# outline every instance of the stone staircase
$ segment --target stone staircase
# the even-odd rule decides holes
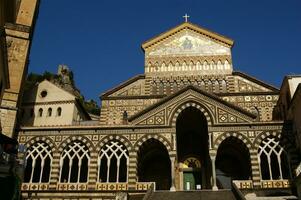
[[[146,200],[220,200],[218,199],[227,200],[236,200],[235,196],[231,190],[220,190],[216,191],[208,190],[203,190],[201,191],[179,191],[175,192],[165,191],[155,191],[151,194],[149,196]],[[130,200],[145,200],[141,194],[139,195],[131,195],[129,199]]]
[[[233,191],[229,189],[221,189],[217,191],[208,190],[192,191],[173,191],[175,192],[167,191],[149,191],[145,194],[139,193],[141,194],[129,194],[128,199],[129,200],[296,200],[299,199],[295,196],[287,194],[288,195],[270,196],[260,196],[264,194],[259,195],[258,197],[255,193],[251,193],[243,195],[244,194],[238,195],[237,192],[233,194]]]

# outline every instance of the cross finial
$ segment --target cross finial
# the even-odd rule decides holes
[[[190,16],[186,14],[182,17],[185,18],[185,22],[188,22],[188,19]]]

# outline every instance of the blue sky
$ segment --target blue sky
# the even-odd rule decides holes
[[[85,1],[67,0],[42,0],[41,3],[30,56],[29,72],[41,73],[47,71],[56,72],[58,64],[66,64],[73,70],[77,87],[86,98],[97,100],[100,94],[133,76],[144,73],[144,56],[140,46],[143,42],[183,22],[182,16],[186,13],[191,16],[189,21],[225,36],[232,38],[235,42],[232,52],[234,66],[234,70],[244,72],[266,82],[279,87],[284,76],[288,74],[301,74],[301,0],[206,0],[151,0],[147,1],[137,0],[120,1],[112,0],[89,0]]]

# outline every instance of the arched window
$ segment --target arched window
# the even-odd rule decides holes
[[[227,85],[225,80],[222,80],[221,83],[221,91],[222,93],[226,93],[227,91]]]
[[[50,117],[52,114],[52,108],[48,108],[47,116]]]
[[[88,168],[90,160],[89,150],[88,149],[82,142],[78,141],[75,141],[71,143],[64,149],[60,159],[60,182],[75,183],[83,182],[87,182],[88,172]]]
[[[51,168],[52,158],[50,146],[49,146],[44,142],[38,142],[31,146],[28,150],[26,156],[26,165],[24,178],[24,182],[35,183],[44,183],[49,181],[50,170]]]
[[[43,113],[43,109],[41,107],[39,110],[39,117],[42,117]]]
[[[62,108],[60,107],[58,107],[57,110],[57,116],[61,116],[62,112]]]
[[[216,81],[213,81],[213,92],[218,93],[219,91],[219,84],[218,80],[214,80]]]
[[[125,146],[121,143],[117,141],[110,141],[101,149],[100,154],[98,160],[99,171],[98,180],[100,182],[127,182],[128,172],[128,165],[129,161],[128,152]]]
[[[288,179],[290,176],[288,159],[285,150],[279,144],[279,140],[275,139],[277,138],[273,138],[267,137],[269,138],[264,139],[260,145],[258,151],[258,159],[260,167],[261,177],[262,180],[267,180]]]
[[[207,91],[211,93],[212,91],[212,84],[211,80],[208,80],[207,85]]]

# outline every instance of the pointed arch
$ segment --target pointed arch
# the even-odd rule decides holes
[[[189,71],[191,71],[195,70],[194,67],[194,62],[191,60],[189,64]]]
[[[62,152],[67,146],[68,145],[74,141],[80,141],[84,144],[86,145],[89,150],[89,151],[93,151],[94,147],[94,146],[90,139],[84,136],[76,135],[78,136],[71,136],[67,138],[63,141],[62,142],[58,147],[59,152]]]
[[[228,60],[225,60],[224,67],[225,71],[226,70],[230,69],[230,64]]]
[[[171,142],[169,141],[165,138],[160,135],[145,135],[143,136],[137,140],[135,144],[134,143],[134,147],[135,151],[138,151],[142,144],[146,141],[150,139],[155,139],[161,142],[165,146],[169,153],[171,153],[173,149],[171,145]]]
[[[218,187],[221,188],[231,188],[231,184],[232,180],[250,180],[252,175],[251,170],[251,162],[250,149],[243,140],[237,137],[233,136],[229,136],[222,140],[218,146],[216,160],[216,165],[217,179],[219,184]],[[249,145],[250,147],[250,142]]]
[[[38,141],[29,147],[26,153],[26,164],[24,176],[24,182],[33,183],[42,183],[49,182],[50,173],[51,171],[51,167],[53,159],[51,147],[46,143],[43,141]]]
[[[87,182],[88,182],[88,175],[90,159],[90,153],[88,147],[82,142],[78,140],[75,140],[68,144],[63,150],[60,160],[60,182],[74,183]]]
[[[196,70],[201,70],[201,65],[200,61],[197,61],[196,64]]]
[[[99,153],[98,160],[98,182],[127,182],[128,178],[129,153],[128,150],[125,145],[121,142],[117,140],[112,140],[108,142],[101,148],[101,149]]]
[[[175,64],[175,71],[180,71],[180,64],[178,60]]]
[[[220,92],[219,88],[219,84],[218,80],[214,80],[213,83],[213,92],[215,93],[219,93]]]
[[[171,185],[171,161],[169,156],[169,152],[166,147],[162,142],[158,140],[153,138],[149,138],[149,139],[143,142],[139,147],[137,155],[137,173],[139,182],[156,182],[156,189],[161,190],[169,190]]]
[[[245,144],[248,149],[251,149],[252,145],[252,144],[249,138],[246,136],[238,132],[229,132],[222,134],[216,138],[213,142],[213,148],[217,150],[220,144],[226,139],[230,137],[234,137],[239,139],[240,140]]]
[[[171,115],[170,114],[169,124],[173,127],[177,126],[176,125],[176,122],[177,118],[181,112],[185,109],[189,107],[194,107],[202,112],[206,118],[209,127],[210,126],[214,123],[214,121],[213,114],[210,112],[208,108],[197,102],[193,101],[188,101],[181,104],[174,108]]]
[[[210,66],[210,70],[215,70],[216,68],[216,66],[214,60],[211,60]]]
[[[205,70],[209,70],[209,65],[206,59],[203,64],[203,69]]]
[[[171,61],[170,61],[168,65],[168,70],[166,71],[174,71],[174,67]]]
[[[225,80],[223,78],[220,82],[221,87],[221,91],[222,93],[226,93],[227,91],[227,84]]]
[[[166,64],[167,63],[163,62],[159,71],[162,72],[166,71]]]
[[[210,79],[209,81],[208,79],[207,84],[207,90],[210,94],[213,90],[213,85]]]
[[[279,138],[269,136],[264,139],[259,146],[258,151],[258,160],[260,168],[260,174],[261,180],[276,180],[281,179],[279,180],[287,179],[291,178],[290,172],[289,161],[287,153],[284,149],[280,144],[280,142]]]
[[[96,151],[99,152],[102,147],[110,141],[118,141],[125,145],[125,146],[129,152],[130,151],[131,151],[133,147],[129,139],[121,135],[109,135],[111,136],[107,136],[101,139],[100,139],[99,143],[95,146]]]
[[[221,60],[218,60],[217,64],[217,68],[218,70],[222,70],[223,68],[223,66]]]
[[[187,69],[187,64],[185,60],[182,65],[182,70],[180,71],[186,71]]]

